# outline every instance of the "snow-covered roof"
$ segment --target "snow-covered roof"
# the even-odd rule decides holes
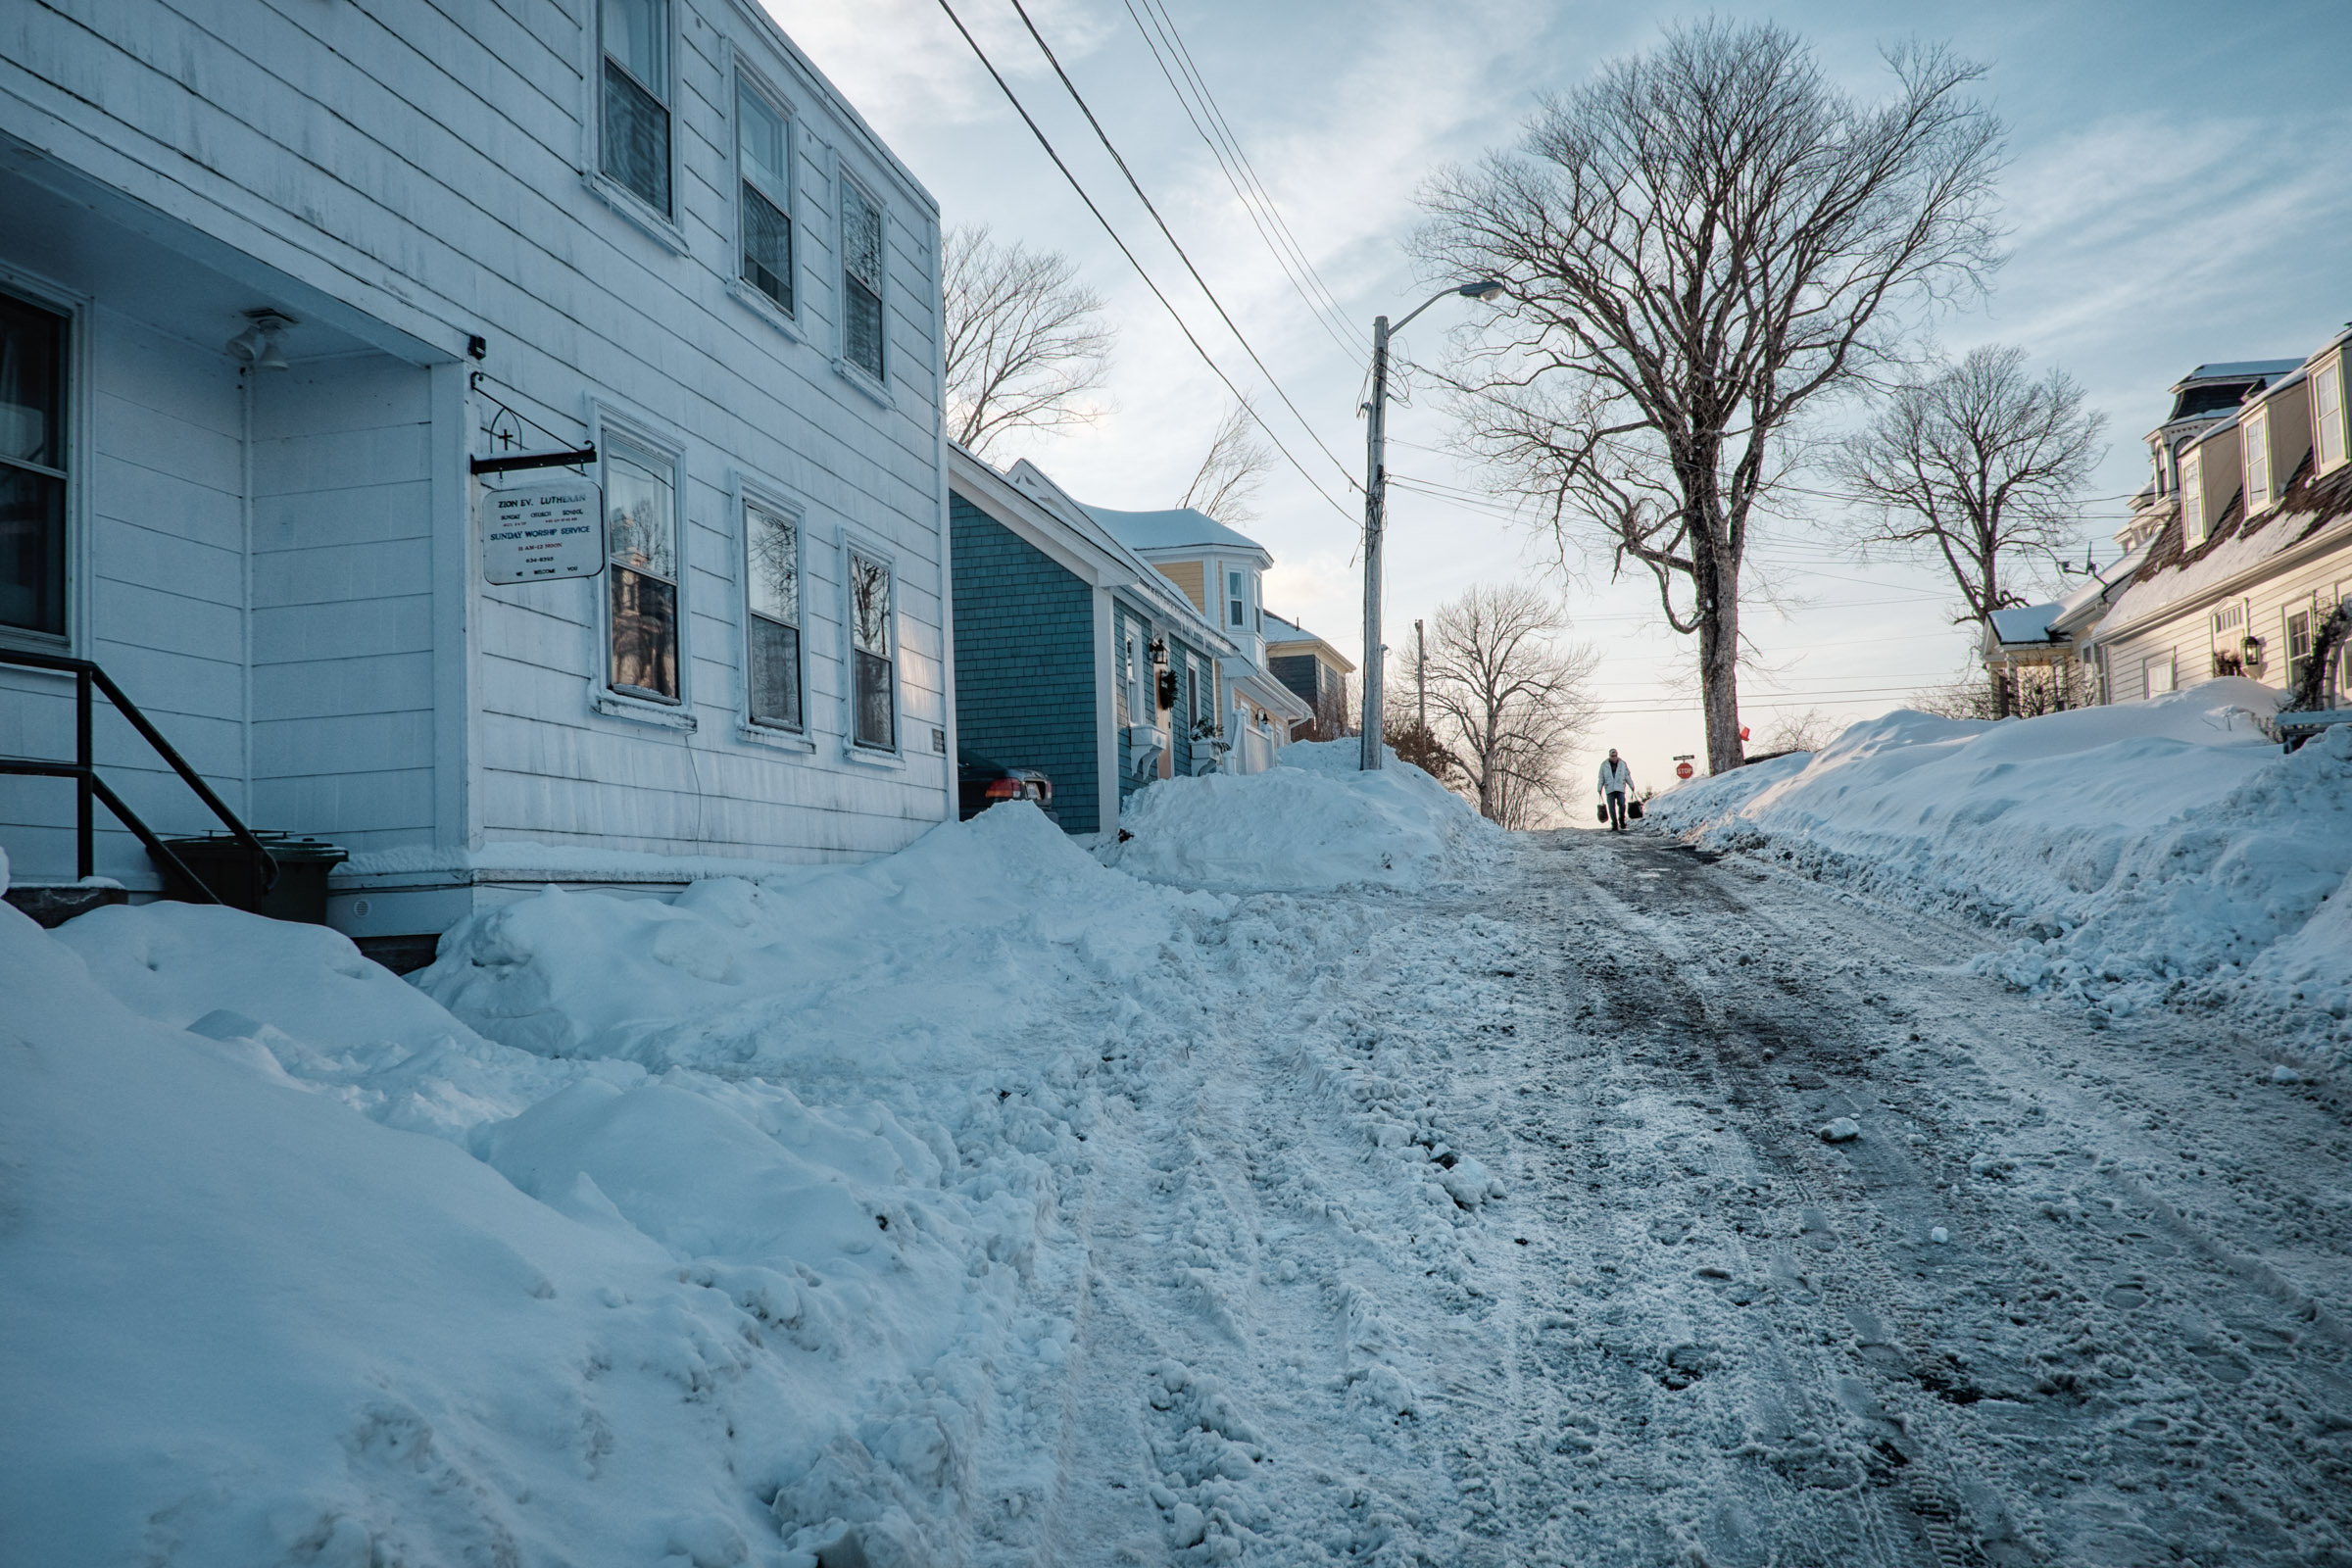
[[[1087,514],[1130,548],[1143,553],[1198,548],[1218,549],[1267,556],[1261,545],[1193,508],[1182,508],[1159,511],[1123,511],[1086,505]]]
[[[1994,611],[1990,616],[1991,628],[1996,639],[2003,644],[2036,643],[2050,640],[2050,625],[2065,607],[2054,601],[2033,606],[2015,607]]]
[[[2182,378],[2182,383],[2199,380],[2265,377],[2281,375],[2300,369],[2305,362],[2301,358],[2291,359],[2237,362],[2217,362],[2198,366]]]
[[[2241,499],[2231,501],[2204,545],[2186,548],[2178,521],[2170,523],[2150,542],[2147,565],[2118,598],[2102,629],[2104,634],[2140,624],[2262,565],[2272,558],[2323,534],[2338,540],[2352,534],[2352,467],[2339,467],[2333,473],[2291,489],[2285,505],[2246,521]]]
[[[1315,644],[1343,672],[1352,672],[1356,666],[1326,640],[1294,621],[1267,611],[1263,615],[1265,640],[1271,650],[1278,647],[1302,643]]]

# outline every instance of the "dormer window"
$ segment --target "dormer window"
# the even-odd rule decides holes
[[[2246,511],[2249,515],[2268,506],[2274,498],[2271,482],[2272,472],[2268,441],[2269,417],[2267,409],[2258,406],[2246,413],[2241,421],[2246,502]]]
[[[1226,574],[1227,583],[1228,626],[1242,629],[1248,622],[1247,573],[1237,569],[1229,569]]]
[[[2180,465],[2183,535],[2185,546],[2193,548],[2203,543],[2206,538],[2209,520],[2205,514],[2203,488],[2201,481],[2202,454],[2192,449],[2181,458]]]

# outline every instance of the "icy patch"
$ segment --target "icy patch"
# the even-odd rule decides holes
[[[1426,772],[1392,758],[1374,773],[1357,770],[1355,741],[1296,744],[1283,750],[1279,766],[1245,777],[1219,774],[1157,781],[1135,796],[1123,809],[1123,830],[1133,837],[1106,854],[1107,862],[1142,878],[1183,886],[1250,891],[1317,891],[1363,885],[1412,890],[1475,875],[1489,865],[1500,832]]]

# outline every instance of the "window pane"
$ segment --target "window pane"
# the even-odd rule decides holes
[[[752,616],[749,658],[751,717],[757,721],[797,729],[803,726],[800,669],[800,636],[798,628],[756,615]]]
[[[887,660],[892,654],[890,619],[890,578],[887,566],[853,553],[850,562],[854,646],[858,650]]]
[[[844,357],[877,380],[884,378],[881,302],[878,297],[854,278],[846,285],[844,338]]]
[[[2243,428],[2247,511],[2252,512],[2270,499],[2268,451],[2267,444],[2267,420],[2260,415],[2248,419]]]
[[[741,187],[742,278],[790,313],[794,308],[792,280],[792,244],[790,220],[747,180]]]
[[[884,379],[883,288],[883,230],[881,210],[858,188],[845,180],[842,187],[841,242],[844,273],[843,347],[844,358],[879,380]]]
[[[2182,462],[2180,469],[2181,499],[2185,540],[2192,545],[2202,540],[2204,533],[2203,501],[2201,481],[2201,456],[2191,455]]]
[[[606,55],[622,66],[659,102],[666,102],[669,86],[667,59],[668,27],[668,0],[602,0],[602,47]]]
[[[0,457],[61,470],[66,466],[63,445],[63,400],[64,318],[0,296]]]
[[[662,106],[609,58],[604,69],[602,142],[602,171],[664,216],[670,213],[669,116]]]
[[[758,508],[746,508],[748,603],[752,612],[796,627],[800,621],[799,605],[800,551],[797,527],[790,519]]]
[[[2342,416],[2341,361],[2324,366],[2315,378],[2315,423],[2319,464],[2324,466],[2334,462],[2344,454],[2344,422]]]
[[[609,449],[605,466],[610,558],[613,565],[675,581],[673,495],[666,464],[614,442]]]
[[[615,565],[611,571],[612,685],[632,688],[674,701],[678,698],[676,596],[674,585]]]
[[[0,624],[58,635],[66,632],[65,610],[65,480],[0,464]]]
[[[856,709],[856,739],[858,744],[885,749],[895,749],[895,712],[890,661],[860,650],[855,654]]]
[[[788,197],[785,121],[767,102],[746,83],[738,82],[737,132],[743,178],[769,196],[780,207]]]

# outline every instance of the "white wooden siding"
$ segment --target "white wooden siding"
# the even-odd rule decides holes
[[[298,325],[291,376],[264,378],[255,411],[251,714],[234,661],[213,687],[179,673],[243,640],[240,598],[164,616],[180,655],[155,684],[194,692],[229,733],[251,718],[252,804],[261,825],[332,835],[356,849],[523,838],[666,853],[832,858],[898,848],[947,811],[954,783],[929,732],[946,724],[935,207],[800,55],[734,0],[678,0],[677,254],[591,192],[594,6],[542,1],[443,9],[423,0],[322,6],[311,0],[72,0],[62,7],[0,8],[0,128],[204,240],[188,245],[270,303],[405,358],[303,363]],[[535,422],[531,445],[584,440],[595,403],[626,408],[681,440],[681,655],[692,734],[594,711],[604,673],[596,581],[490,588],[478,583],[468,491],[440,473],[491,415],[486,395],[465,395],[452,432],[427,378],[458,373],[471,333],[488,338],[485,391]],[[737,469],[800,506],[812,542],[850,527],[887,545],[897,562],[905,768],[880,774],[839,761],[838,562],[809,549],[808,704],[820,744],[808,757],[741,740],[741,555],[729,499]],[[775,86],[795,113],[795,332],[736,297],[731,50]],[[874,189],[886,212],[889,409],[838,373],[837,162]],[[226,474],[227,517],[237,517],[234,372],[196,327],[187,367],[229,389],[228,422],[143,423],[175,471]],[[139,606],[108,604],[100,626],[138,617]],[[444,711],[456,693],[478,708],[463,725]],[[468,747],[464,787],[449,782],[455,746]],[[461,582],[473,602],[463,613],[442,603]]]

